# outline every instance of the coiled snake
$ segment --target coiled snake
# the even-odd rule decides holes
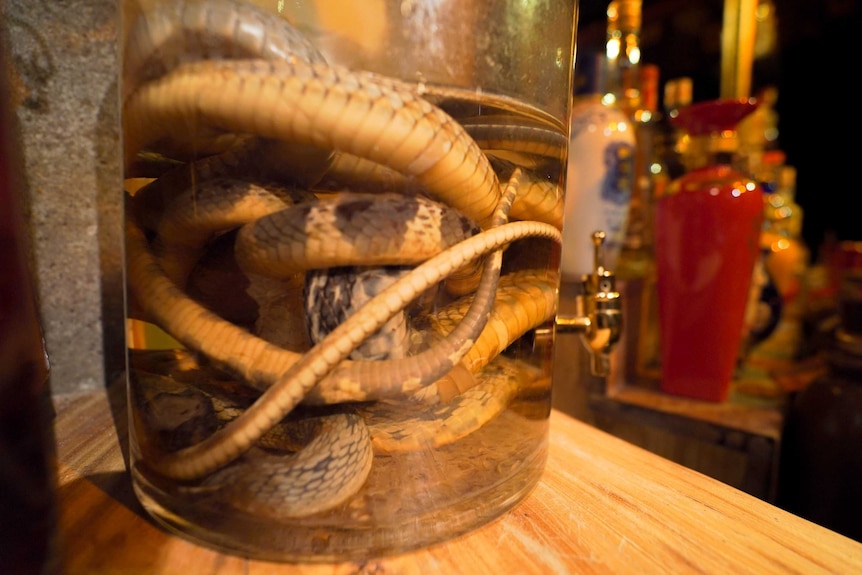
[[[504,140],[514,154],[558,153],[560,133],[535,122],[506,123],[502,137],[488,118],[456,120],[442,109],[452,93],[418,88],[402,81],[330,65],[286,21],[243,3],[220,0],[202,3],[180,1],[141,15],[127,31],[123,67],[123,129],[127,176],[156,178],[127,198],[126,243],[130,316],[155,323],[190,351],[130,352],[136,435],[141,463],[156,475],[223,489],[237,507],[294,518],[329,509],[351,497],[367,478],[374,454],[439,446],[471,433],[503,409],[525,379],[501,352],[519,337],[552,318],[556,305],[556,275],[518,266],[501,276],[504,248],[524,239],[560,242],[562,195],[557,187],[488,152]],[[201,261],[220,257],[218,268],[236,268],[231,278],[256,297],[257,318],[242,313],[232,322],[224,300],[202,298]],[[301,445],[293,455],[274,454],[266,449],[285,441],[290,428]],[[378,191],[342,191],[347,183],[376,187]],[[428,329],[412,330],[407,324],[419,322]]]

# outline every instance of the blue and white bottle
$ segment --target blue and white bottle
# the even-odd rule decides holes
[[[605,73],[605,57],[601,54],[587,54],[577,60],[575,73],[575,97],[572,108],[561,266],[562,280],[568,282],[579,281],[584,274],[592,273],[594,249],[591,237],[594,231],[602,230],[606,233],[604,248],[604,267],[612,270],[618,259],[626,231],[634,174],[635,131],[626,114],[614,105],[608,105],[602,102]]]

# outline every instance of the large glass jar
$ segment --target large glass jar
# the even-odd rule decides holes
[[[151,1],[121,0],[123,20],[122,118],[126,184],[126,260],[131,474],[135,490],[147,511],[167,529],[222,550],[259,558],[293,561],[333,561],[395,553],[439,542],[483,525],[518,503],[538,481],[546,459],[554,314],[556,309],[576,0],[521,1]]]

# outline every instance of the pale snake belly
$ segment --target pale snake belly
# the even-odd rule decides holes
[[[147,466],[166,477],[234,485],[246,474],[257,479],[238,487],[235,497],[271,506],[276,499],[286,516],[304,515],[337,505],[359,488],[370,467],[373,450],[415,449],[452,441],[480,426],[503,407],[514,389],[482,375],[482,369],[497,360],[497,372],[506,372],[504,358],[493,359],[513,341],[554,315],[556,294],[554,275],[541,272],[516,272],[498,282],[502,249],[513,242],[529,237],[559,242],[560,193],[514,169],[507,172],[506,194],[501,192],[493,165],[463,126],[401,82],[326,65],[293,31],[279,41],[288,25],[246,6],[225,1],[194,5],[180,2],[174,13],[145,17],[126,57],[127,67],[123,108],[126,163],[130,169],[140,151],[151,149],[167,152],[190,147],[200,152],[210,136],[219,142],[210,157],[175,170],[151,185],[158,205],[184,201],[178,181],[201,191],[207,179],[235,176],[251,157],[237,149],[294,151],[308,145],[313,151],[302,157],[322,176],[342,158],[355,157],[409,177],[424,194],[455,210],[463,235],[422,252],[415,241],[401,242],[405,255],[373,262],[369,258],[384,251],[372,244],[352,261],[334,258],[347,248],[334,249],[326,265],[414,265],[308,350],[288,350],[225,320],[193,300],[182,289],[195,262],[212,238],[237,229],[236,257],[251,275],[284,266],[275,276],[291,277],[320,265],[309,258],[316,250],[263,233],[264,239],[254,237],[268,220],[289,219],[286,198],[249,201],[250,211],[236,209],[247,196],[233,198],[207,222],[209,204],[192,202],[196,215],[182,224],[169,219],[182,210],[168,209],[151,222],[130,210],[127,220],[128,281],[135,309],[189,347],[238,376],[260,394],[206,438],[168,453],[138,433]],[[470,283],[467,311],[455,304],[456,327],[441,328],[440,340],[412,356],[380,361],[343,361],[360,345],[431,287],[485,258],[481,279]],[[322,418],[323,431],[293,458],[275,457],[243,475],[231,463],[270,435],[298,405],[330,404],[404,397],[417,404],[446,402],[414,425],[406,418],[374,416],[374,406],[364,407],[368,426],[356,414]],[[268,30],[237,48],[232,41],[239,20]],[[184,62],[170,56],[180,51],[204,57],[256,59]],[[282,256],[286,246],[297,245],[301,262]],[[205,138],[183,141],[190,124]],[[316,209],[299,200],[295,208],[307,214]],[[168,245],[163,254],[147,234]],[[336,211],[349,200],[334,200]],[[212,29],[213,20],[230,23]],[[397,205],[426,201],[416,197]],[[290,229],[282,220],[274,229]],[[467,230],[473,220],[482,229]],[[330,236],[319,245],[336,244]],[[515,214],[523,220],[506,223]]]

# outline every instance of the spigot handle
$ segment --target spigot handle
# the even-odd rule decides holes
[[[583,274],[581,280],[583,291],[576,296],[576,311],[574,315],[557,314],[555,321],[557,330],[563,332],[578,332],[582,341],[591,355],[591,371],[594,375],[603,376],[608,375],[610,366],[609,353],[619,339],[622,325],[620,295],[615,289],[614,273],[604,268],[604,258],[603,247],[606,237],[605,231],[597,231],[592,234],[594,249],[594,264],[592,273]]]
[[[604,253],[602,248],[606,238],[606,232],[599,230],[592,233],[592,238],[594,249],[594,273],[599,276],[604,270]]]
[[[599,230],[592,233],[592,240],[594,248],[594,257],[591,290],[594,294],[597,290],[599,285],[600,279],[604,274],[605,270],[604,263],[604,254],[603,245],[606,238],[606,232]]]

